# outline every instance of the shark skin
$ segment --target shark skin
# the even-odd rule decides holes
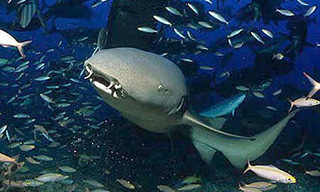
[[[157,133],[170,134],[176,131],[181,131],[176,128],[185,125],[184,131],[190,132],[190,137],[198,150],[206,162],[211,158],[205,158],[210,155],[203,155],[203,147],[196,146],[205,146],[207,154],[213,155],[217,150],[223,153],[230,161],[235,166],[240,168],[246,162],[262,155],[275,139],[293,115],[293,113],[283,120],[280,124],[252,137],[246,137],[232,134],[220,131],[218,126],[214,127],[215,122],[210,122],[198,115],[190,112],[188,102],[189,95],[185,79],[181,71],[175,64],[163,57],[152,53],[133,48],[123,48],[103,49],[84,62],[84,67],[88,74],[85,78],[90,80],[93,86],[106,103],[123,114],[128,120],[146,130]],[[233,150],[239,146],[242,146],[240,151]]]
[[[231,164],[237,168],[242,169],[245,167],[248,161],[252,161],[258,158],[264,154],[270,147],[274,142],[278,136],[286,126],[290,120],[300,110],[297,110],[292,112],[285,117],[277,123],[264,131],[253,136],[252,137],[256,139],[254,141],[246,140],[239,141],[226,139],[216,136],[205,130],[199,129],[192,127],[190,131],[189,135],[194,145],[200,154],[203,160],[208,164],[210,164],[214,155],[216,151],[221,151],[225,157],[229,160]]]

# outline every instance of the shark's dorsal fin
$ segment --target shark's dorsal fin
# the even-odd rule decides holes
[[[182,123],[191,126],[195,126],[204,129],[212,131],[212,132],[227,138],[235,139],[248,140],[252,140],[250,141],[256,140],[252,137],[246,137],[232,134],[221,131],[216,128],[211,126],[207,123],[206,123],[198,117],[192,114],[188,111],[186,111],[183,116],[182,119]]]

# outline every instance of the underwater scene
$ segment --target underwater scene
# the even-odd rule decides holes
[[[319,1],[315,0],[0,0],[0,180],[0,191],[11,192],[161,192],[260,192],[264,191],[285,192],[320,192],[320,24]]]

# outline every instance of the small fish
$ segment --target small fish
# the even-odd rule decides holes
[[[52,161],[53,159],[54,158],[44,155],[36,155],[38,156],[33,156],[33,158],[38,160],[45,161]]]
[[[206,2],[210,4],[212,4],[212,1],[210,0],[203,0]]]
[[[171,26],[172,26],[172,23],[170,22],[166,19],[160,16],[154,15],[153,18],[159,22],[166,25]]]
[[[214,69],[213,67],[207,66],[200,66],[199,69],[210,71]]]
[[[37,165],[41,163],[37,161],[31,157],[27,157],[25,158],[29,163]]]
[[[19,148],[20,150],[25,151],[25,152],[30,151],[36,148],[35,147],[34,145],[20,145]]]
[[[227,38],[231,38],[241,33],[244,29],[239,29],[232,31],[227,37]]]
[[[277,187],[277,186],[278,185],[267,182],[253,182],[255,183],[245,184],[244,183],[243,187],[248,188],[253,188],[258,189],[262,191],[268,191],[273,189]]]
[[[181,182],[183,185],[197,183],[201,182],[201,177],[193,176],[187,176],[189,177],[184,178],[182,182]]]
[[[213,27],[212,25],[204,21],[199,21],[198,24],[205,28],[210,29],[214,28]]]
[[[314,13],[317,7],[318,6],[313,6],[311,7],[310,7],[304,15],[305,17],[309,16],[313,13]]]
[[[203,45],[199,44],[195,47],[198,49],[205,50],[205,51],[209,50],[209,48]]]
[[[299,163],[300,162],[296,162],[290,159],[279,159],[282,161],[289,164],[294,165],[298,165]]]
[[[2,45],[4,47],[16,47],[18,50],[22,58],[26,57],[23,50],[23,47],[31,43],[32,41],[19,42],[12,36],[8,33],[3,30],[0,29],[0,45]]]
[[[100,188],[104,187],[104,185],[97,181],[93,180],[84,180],[82,181],[94,187]]]
[[[180,37],[183,39],[187,38],[183,35],[183,33],[182,32],[175,28],[173,28],[174,32]]]
[[[5,131],[5,132],[7,140],[11,143],[11,138],[8,130]]]
[[[44,183],[49,182],[56,182],[68,179],[69,177],[70,176],[61,175],[63,174],[53,173],[48,173],[41,175],[35,178],[35,180],[40,181]]]
[[[149,33],[158,33],[158,31],[149,27],[138,27],[138,30],[142,32]]]
[[[241,42],[236,44],[232,47],[235,49],[238,49],[242,47],[244,44],[244,42]]]
[[[279,89],[277,90],[271,95],[275,96],[279,95],[282,91],[283,90]]]
[[[314,177],[320,177],[320,171],[318,170],[313,170],[309,171],[307,171],[304,173]]]
[[[158,185],[157,188],[159,191],[164,192],[175,192],[175,190],[174,190],[170,187],[166,185]]]
[[[272,165],[260,165],[252,166],[249,161],[248,164],[248,166],[246,170],[242,173],[244,174],[249,171],[253,171],[255,173],[259,176],[266,179],[282,183],[296,183],[296,179],[291,175],[283,171]]]
[[[77,172],[75,171],[77,170],[69,166],[59,166],[59,169],[64,172],[71,173]]]
[[[310,5],[302,0],[297,0],[298,3],[304,6],[308,6]]]
[[[14,117],[15,118],[30,118],[30,116],[26,114],[22,113],[17,113],[19,114],[15,114]]]
[[[55,103],[51,98],[46,95],[41,93],[40,96],[42,99],[48,103],[52,103],[51,104]]]
[[[8,126],[7,125],[3,125],[0,129],[0,135],[4,133],[6,130]]]
[[[175,15],[182,17],[182,15],[176,8],[172,7],[165,7],[166,10],[172,14]]]
[[[190,3],[187,3],[187,5],[197,16],[199,14],[198,10],[195,6]]]
[[[201,187],[203,185],[199,184],[189,184],[184,186],[183,186],[177,189],[177,191],[187,191],[196,189]]]
[[[240,190],[244,192],[262,192],[262,190],[254,188],[249,188],[239,185],[239,190]]]
[[[117,179],[116,181],[126,188],[131,189],[131,190],[135,189],[135,186],[128,181],[126,180],[121,179]]]
[[[277,111],[277,109],[276,108],[271,106],[267,106],[266,108],[273,111]]]
[[[302,107],[311,107],[315,106],[320,105],[320,101],[317,100],[312,98],[302,97],[304,98],[295,99],[297,100],[292,101],[289,99],[288,99],[290,103],[289,113],[291,111],[294,106],[299,108]]]
[[[250,89],[244,86],[237,86],[236,89],[240,91],[249,91]]]
[[[16,160],[15,159],[1,153],[0,154],[0,162],[9,162],[17,164]]]
[[[259,42],[263,44],[265,44],[265,43],[262,39],[258,34],[254,32],[250,32],[251,35]]]
[[[221,15],[219,13],[212,11],[207,12],[210,14],[208,15],[210,15],[221,22],[227,24],[227,26],[229,22]]]
[[[261,31],[266,35],[271,38],[273,38],[273,33],[270,31],[266,29],[262,29]]]
[[[38,187],[43,185],[45,183],[31,179],[28,179],[21,182],[22,186],[27,187]]]
[[[41,76],[34,79],[36,81],[45,81],[50,79],[50,77],[46,76]]]
[[[253,92],[253,95],[258,98],[264,98],[265,96],[260,92]]]
[[[295,15],[292,11],[283,9],[276,9],[276,12],[280,13],[281,15],[291,17]]]
[[[285,56],[281,53],[276,53],[278,54],[274,54],[272,59],[282,60],[284,57]]]

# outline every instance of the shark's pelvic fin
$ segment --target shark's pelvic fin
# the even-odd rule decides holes
[[[251,161],[256,159],[265,153],[275,140],[289,121],[296,113],[298,110],[292,112],[283,119],[273,126],[262,132],[254,136],[255,140],[248,140],[229,138],[216,133],[208,129],[200,129],[197,127],[192,127],[191,129],[190,136],[197,149],[198,149],[201,156],[207,163],[211,163],[207,161],[212,157],[215,152],[214,150],[217,150],[224,154],[231,164],[238,168],[243,168],[249,160]]]

